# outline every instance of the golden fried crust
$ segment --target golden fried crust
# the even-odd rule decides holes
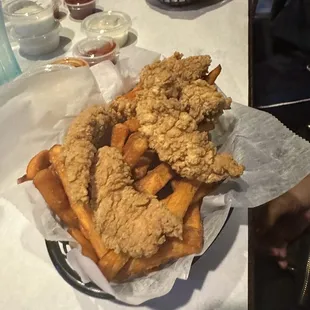
[[[231,98],[225,98],[222,94],[218,92],[215,85],[209,85],[206,81],[202,80],[198,80],[184,87],[180,97],[180,101],[184,110],[188,111],[189,115],[194,118],[197,123],[204,121],[213,122],[222,114],[224,109],[229,109],[231,102]]]
[[[163,60],[159,61],[147,66],[141,71],[140,78],[140,82],[141,88],[148,89],[155,87],[163,89],[168,97],[173,97],[177,98],[181,89],[186,85],[191,82],[204,77],[206,74],[211,63],[211,59],[209,55],[201,56],[194,56],[182,59],[183,55],[175,51],[174,55]]]
[[[137,192],[132,186],[133,181],[129,165],[125,163],[120,152],[114,148],[105,146],[98,151],[98,159],[92,181],[92,199],[95,199],[94,204],[97,208],[94,214],[94,218],[96,229],[100,234],[105,245],[117,253],[121,252],[132,257],[150,256],[156,253],[160,245],[166,240],[165,235],[169,236],[182,237],[182,221],[178,219],[167,209],[165,205],[150,195]]]
[[[157,253],[151,257],[145,258],[132,259],[124,266],[116,277],[116,281],[121,282],[129,278],[145,274],[153,270],[153,269],[170,261],[176,259],[189,255],[198,253],[202,250],[203,232],[199,208],[200,204],[198,203],[190,206],[184,219],[183,241],[173,238],[168,240],[162,245]]]
[[[90,179],[90,170],[98,147],[108,129],[108,127],[116,123],[116,117],[112,111],[107,111],[106,107],[102,105],[94,105],[89,107],[79,114],[72,123],[65,138],[62,153],[64,157],[65,170],[66,172],[69,184],[70,197],[73,203],[88,203],[89,199],[88,194],[88,190]]]
[[[236,177],[241,175],[243,171],[243,166],[237,164],[231,156],[221,155],[217,155],[216,148],[212,142],[208,141],[208,133],[198,131],[198,123],[195,117],[199,120],[204,116],[211,107],[198,101],[198,107],[191,109],[191,105],[173,98],[167,99],[165,95],[159,90],[154,89],[153,91],[140,91],[138,95],[139,102],[136,109],[137,115],[140,125],[139,131],[145,135],[149,140],[149,146],[157,152],[160,160],[167,163],[178,173],[183,177],[209,183],[221,181],[229,176]],[[215,106],[214,110],[218,111],[220,105],[224,105],[225,101],[222,96],[214,95],[214,88],[210,93],[211,98],[217,98],[217,103],[212,103],[211,106]],[[202,111],[195,111],[195,109],[199,109],[199,104]],[[192,115],[187,111],[192,111]]]

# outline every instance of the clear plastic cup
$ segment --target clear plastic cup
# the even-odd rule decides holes
[[[78,20],[82,20],[92,14],[95,13],[96,7],[96,0],[65,0],[66,5],[69,11],[72,18]]]
[[[72,67],[65,65],[57,64],[46,64],[37,66],[31,68],[18,77],[19,79],[26,78],[36,75],[42,74],[48,72],[62,71],[63,70],[73,69]]]
[[[56,19],[60,19],[60,7],[62,3],[62,0],[52,0],[53,8],[54,18]]]
[[[109,11],[105,12],[100,12],[92,15],[86,18],[82,23],[81,27],[88,37],[93,37],[104,36],[111,37],[118,45],[120,47],[124,46],[127,41],[128,37],[128,33],[132,23],[130,16],[125,13],[117,11]]]
[[[10,44],[9,40],[7,36],[4,20],[1,8],[1,1],[0,3],[0,36],[1,40],[0,47],[0,85],[2,85],[12,80],[21,73],[21,71],[15,57]]]
[[[54,28],[55,24],[55,20],[54,16],[53,7],[51,0],[13,0],[5,3],[3,9],[4,14],[10,22],[16,33],[21,37],[25,37],[38,36],[46,33],[50,31]]]
[[[52,30],[42,35],[33,36],[29,37],[23,37],[19,35],[12,28],[12,35],[19,43],[21,52],[28,55],[37,56],[46,54],[50,53],[54,51],[58,48],[60,41],[60,36],[59,34],[61,27],[59,22],[54,25],[54,27]]]
[[[113,39],[106,37],[100,37],[96,38],[87,38],[80,41],[74,46],[73,51],[73,55],[84,60],[91,66],[103,61],[108,60],[113,61],[111,62],[116,63],[118,56],[119,49],[117,45]]]

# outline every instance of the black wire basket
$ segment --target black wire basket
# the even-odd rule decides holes
[[[180,6],[187,5],[199,2],[201,0],[159,0],[159,2],[172,6]]]
[[[114,300],[115,297],[106,293],[93,282],[83,283],[80,277],[76,271],[69,265],[67,258],[67,254],[71,248],[68,242],[49,241],[45,240],[48,253],[53,264],[56,269],[62,278],[70,285],[77,290],[89,296],[101,299]],[[223,226],[218,234],[219,235],[231,216],[233,209],[230,209],[229,213],[225,222]],[[200,256],[196,256],[194,259],[192,264],[195,264],[199,260]],[[217,237],[212,241],[214,242]]]

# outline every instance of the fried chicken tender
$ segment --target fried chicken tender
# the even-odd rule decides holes
[[[98,150],[97,157],[97,161],[91,183],[92,193],[92,203],[97,207],[94,213],[94,218],[96,230],[100,233],[104,243],[108,248],[113,249],[117,253],[121,252],[132,257],[150,257],[158,251],[159,246],[165,242],[166,236],[182,238],[182,221],[177,218],[166,208],[165,204],[157,200],[154,196],[143,193],[140,193],[133,188],[133,181],[130,167],[124,160],[121,154],[116,148],[106,146]]]
[[[198,180],[202,182],[209,183],[221,181],[229,176],[236,177],[241,176],[244,167],[236,163],[230,155],[226,154],[217,155],[216,148],[208,139],[208,133],[198,131],[198,123],[206,118],[206,114],[210,119],[229,104],[223,96],[216,92],[216,90],[203,81],[197,81],[198,93],[201,92],[202,98],[199,94],[194,106],[193,99],[196,96],[191,84],[184,88],[184,96],[179,100],[172,98],[168,99],[161,90],[155,88],[147,91],[139,92],[138,104],[136,108],[136,114],[141,126],[139,130],[149,139],[149,146],[157,152],[160,160],[167,163],[178,173],[183,177]]]
[[[165,90],[166,97],[178,97],[181,89],[191,82],[201,78],[205,77],[212,60],[209,55],[199,56],[193,56],[182,59],[183,54],[176,52],[171,56],[161,61],[157,61],[154,63],[143,68],[140,75],[140,84],[142,89],[150,89],[155,86]]]
[[[212,122],[216,121],[219,116],[223,114],[223,110],[230,109],[231,102],[231,98],[225,98],[222,94],[218,92],[216,86],[210,85],[204,80],[197,80],[183,88],[180,97],[181,107],[183,111],[188,111],[188,113],[198,124],[202,122]]]
[[[90,180],[90,171],[98,147],[101,146],[102,140],[107,132],[108,127],[116,123],[116,118],[112,111],[107,110],[104,105],[94,105],[87,108],[75,118],[70,127],[64,141],[62,152],[64,159],[65,171],[66,171],[69,184],[70,196],[72,203],[88,203],[89,201],[88,189]]]

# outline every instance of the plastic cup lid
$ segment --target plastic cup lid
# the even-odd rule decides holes
[[[82,23],[82,30],[86,32],[91,32],[100,35],[104,35],[102,34],[108,35],[111,33],[120,33],[128,31],[132,24],[130,16],[125,13],[117,11],[108,11],[106,12],[101,12],[93,14],[87,17]]]

